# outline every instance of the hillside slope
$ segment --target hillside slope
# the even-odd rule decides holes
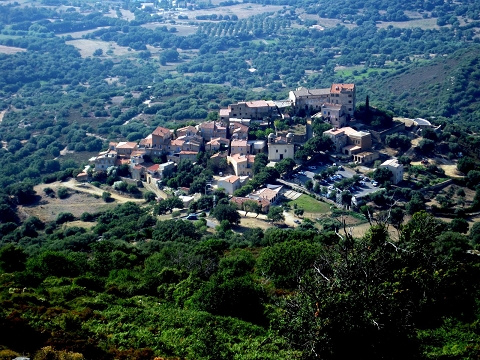
[[[477,129],[480,125],[477,121],[480,111],[480,64],[478,57],[480,46],[475,44],[465,49],[460,50],[449,56],[439,58],[427,63],[417,61],[395,72],[373,77],[367,80],[363,87],[365,93],[359,96],[370,94],[370,98],[384,106],[393,107],[395,113],[411,117],[449,117],[458,122],[467,123]]]

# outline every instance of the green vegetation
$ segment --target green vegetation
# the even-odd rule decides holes
[[[295,200],[291,200],[286,202],[289,206],[294,207],[296,206],[303,209],[306,213],[326,213],[330,211],[330,207],[327,203],[319,201],[307,195],[303,194]]]
[[[62,1],[47,0],[33,7],[13,2],[0,7],[0,259],[0,356],[12,358],[26,351],[33,359],[151,359],[155,357],[201,359],[346,359],[350,358],[391,359],[474,358],[478,356],[478,256],[466,252],[478,249],[480,240],[478,222],[469,229],[467,213],[480,210],[478,118],[479,113],[478,2],[351,0],[252,0],[261,5],[278,5],[278,11],[248,16],[220,13],[220,7],[236,8],[231,0],[215,6],[202,3],[189,5],[193,8],[208,8],[209,15],[180,15],[177,22],[199,30],[184,37],[160,15],[133,2],[115,4]],[[57,211],[48,222],[24,213],[46,200],[69,202],[67,187],[35,193],[34,184],[68,180],[84,169],[88,159],[114,141],[139,141],[159,125],[175,128],[218,117],[218,110],[238,101],[287,98],[289,90],[302,86],[316,88],[355,81],[359,103],[356,116],[365,125],[380,131],[392,125],[393,115],[424,117],[441,126],[441,132],[424,131],[414,156],[438,154],[455,161],[466,177],[457,181],[471,190],[429,194],[425,188],[448,178],[437,165],[415,166],[405,159],[409,188],[390,188],[371,194],[358,213],[333,210],[331,219],[322,220],[321,233],[307,220],[293,230],[248,228],[242,234],[231,230],[240,217],[222,192],[210,192],[191,204],[188,211],[210,211],[221,222],[215,231],[206,229],[207,219],[191,222],[176,218],[158,222],[158,216],[184,207],[178,196],[155,203],[152,193],[143,194],[147,204],[126,203],[101,212],[83,213],[80,219],[91,223],[91,228],[73,226],[78,217],[67,211]],[[195,165],[184,161],[162,184],[174,189],[188,187],[191,193],[204,192],[211,175],[228,168],[225,160],[210,160],[208,154],[200,153]],[[242,196],[292,170],[293,162],[284,160],[277,168],[266,168],[266,155],[257,155],[253,168],[254,178],[234,194]],[[122,179],[129,171],[124,167],[93,174],[93,184],[102,189],[104,201],[110,200],[109,186],[140,197],[138,187]],[[287,204],[296,214],[329,212],[327,205],[305,195]],[[343,215],[354,215],[373,225],[356,239],[343,230]],[[316,135],[296,155],[302,161],[332,147],[328,140]],[[250,138],[265,139],[273,130],[274,120],[266,118],[267,127],[250,128]],[[306,117],[290,117],[276,123],[281,129],[306,124]],[[271,206],[267,217],[278,227],[284,219],[282,207]],[[396,134],[389,137],[386,143],[404,152],[409,140]],[[421,18],[435,25],[425,28],[395,26]],[[317,135],[329,128],[318,119],[311,126]],[[422,210],[450,215],[448,225]],[[399,241],[392,239],[386,224],[394,226]],[[257,212],[259,207],[249,203],[241,210]],[[113,47],[125,49],[125,55],[115,55]],[[80,40],[74,32],[90,30]],[[339,25],[315,29],[324,22]],[[440,207],[426,205],[434,197]],[[337,169],[331,168],[318,176],[323,177]],[[341,198],[347,203],[350,196],[344,191]],[[128,22],[122,11],[133,15]],[[160,154],[153,162],[165,161]]]

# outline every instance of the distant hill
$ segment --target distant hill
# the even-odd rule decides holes
[[[451,55],[438,58],[431,62],[415,61],[397,71],[369,78],[362,86],[362,91],[359,95],[359,99],[369,93],[371,103],[379,104],[392,110],[397,114],[412,117],[445,117],[480,129],[480,123],[478,119],[480,115],[480,62],[478,56],[480,52],[480,46],[475,44],[467,48],[460,50]]]

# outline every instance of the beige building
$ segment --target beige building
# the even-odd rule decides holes
[[[193,136],[197,135],[199,131],[198,130],[196,127],[192,126],[188,126],[186,127],[180,128],[176,130],[176,134],[177,138],[184,136]]]
[[[227,157],[227,162],[232,165],[234,171],[237,176],[253,176],[253,165],[255,157],[254,155],[246,155],[234,154]]]
[[[273,161],[279,161],[283,159],[289,158],[294,159],[294,145],[292,141],[293,139],[293,134],[287,134],[286,138],[280,137],[276,137],[273,133],[268,136],[268,160]]]
[[[296,108],[299,109],[318,111],[321,109],[322,104],[330,102],[330,89],[309,89],[301,87],[294,91],[289,91],[289,99]]]
[[[347,123],[347,113],[345,105],[329,103],[325,103],[321,105],[321,116],[329,123],[334,127],[339,128],[344,127]]]
[[[167,150],[171,140],[173,133],[171,130],[163,127],[157,127],[152,133],[145,138],[140,141],[140,147],[162,150]]]
[[[247,196],[248,197],[252,199],[258,200],[262,200],[262,199],[267,201],[271,204],[275,203],[280,197],[281,196],[281,192],[282,186],[277,186],[279,187],[271,188],[262,188],[258,190]]]
[[[381,164],[380,167],[388,168],[392,173],[391,181],[395,184],[397,184],[403,180],[403,174],[404,170],[403,165],[399,163],[397,159],[389,159]]]
[[[200,123],[199,129],[201,137],[206,141],[209,141],[214,138],[227,138],[227,128],[220,123],[213,121],[209,121],[211,122],[205,122],[201,124]]]
[[[228,139],[224,138],[214,138],[205,144],[205,150],[208,151],[218,151],[221,149],[227,149],[230,142]]]
[[[247,140],[235,140],[235,139],[231,141],[230,152],[232,155],[235,154],[246,155],[250,153],[250,148],[248,144]]]
[[[135,142],[120,142],[116,145],[115,150],[116,150],[118,155],[121,156],[125,156],[129,157],[136,149],[137,151],[137,143]]]
[[[258,101],[239,102],[235,104],[230,104],[227,109],[220,109],[220,121],[227,123],[230,118],[249,119],[261,120],[265,117],[269,117],[278,113],[276,105],[273,101],[257,100]]]
[[[379,157],[379,153],[377,152],[364,151],[356,154],[353,154],[353,161],[360,164],[367,164],[372,162],[378,159]]]
[[[108,169],[108,167],[114,166],[116,162],[117,158],[117,153],[116,151],[108,150],[109,151],[102,152],[96,157],[89,160],[93,160],[95,164],[95,170],[98,171],[102,171]]]
[[[332,141],[334,145],[336,153],[341,153],[347,155],[353,155],[357,153],[371,149],[372,143],[372,138],[369,132],[362,131],[358,131],[349,127],[345,127],[340,129],[331,129],[323,133],[323,135],[329,137]]]
[[[233,138],[247,140],[248,138],[249,126],[246,125],[238,122],[231,122],[229,126],[229,132],[231,137]]]
[[[323,104],[331,104],[344,105],[347,117],[348,118],[354,116],[354,114],[356,103],[356,91],[355,84],[332,84],[330,88],[320,89],[313,89],[299,88],[294,91],[290,91],[289,95],[289,99],[294,107],[298,110],[300,109],[314,111],[320,111]]]
[[[220,178],[217,183],[218,187],[219,188],[223,188],[227,194],[232,195],[235,191],[241,187],[241,182],[240,177],[239,177],[235,175],[231,175],[223,178]]]
[[[345,105],[347,114],[353,118],[356,104],[356,89],[355,84],[332,84],[330,90],[330,103]]]

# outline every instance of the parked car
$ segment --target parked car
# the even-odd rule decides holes
[[[379,185],[378,182],[374,181],[372,181],[372,185],[375,186],[375,187]]]
[[[343,166],[341,165],[339,165],[338,168],[340,170],[344,170]]]
[[[336,167],[338,165],[335,163],[333,163],[332,166]]]
[[[188,220],[198,220],[197,214],[193,213],[189,214],[186,218]]]
[[[299,171],[298,173],[305,176],[306,175],[304,171]]]
[[[295,218],[294,223],[299,224],[301,224],[301,221],[297,219],[296,220]]]

